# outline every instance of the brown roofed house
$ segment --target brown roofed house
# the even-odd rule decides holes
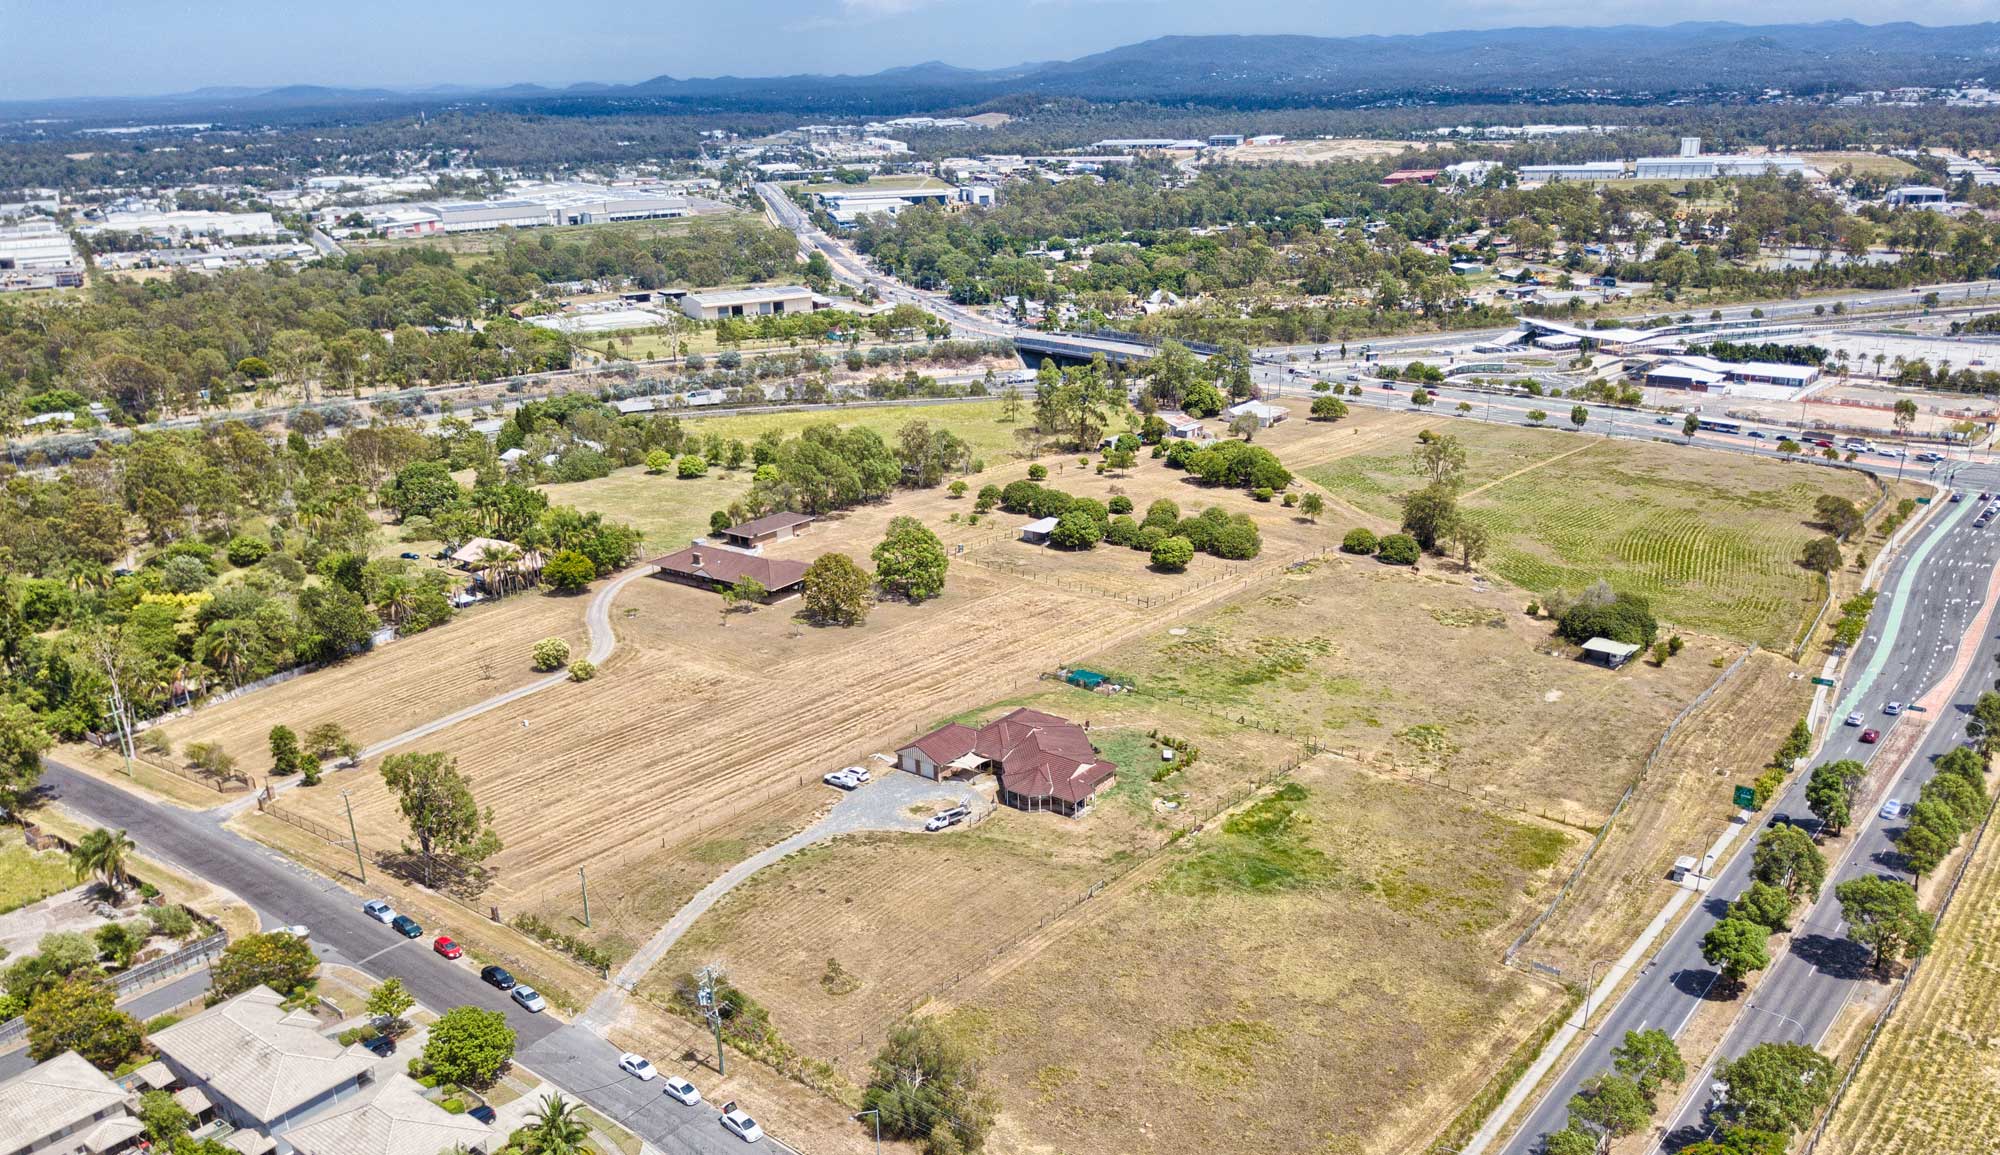
[[[1085,730],[1064,718],[1021,707],[978,729],[954,722],[919,738],[896,752],[900,769],[933,779],[990,768],[996,771],[1002,802],[1019,810],[1056,812],[1072,817],[1084,808],[1097,791],[1115,781],[1116,764],[1099,758]]]
[[[790,512],[780,512],[729,527],[718,535],[725,543],[744,549],[754,549],[770,543],[798,536],[815,520],[816,516]]]
[[[653,559],[650,564],[656,567],[656,577],[716,591],[735,585],[746,577],[754,579],[768,591],[764,602],[774,602],[801,592],[807,564],[793,560],[768,558],[723,546],[695,543],[679,551]]]

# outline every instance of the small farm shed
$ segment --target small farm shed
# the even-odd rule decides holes
[[[797,536],[816,520],[815,516],[789,512],[780,512],[732,526],[719,535],[726,544],[745,549],[755,548],[772,542],[784,540]]]
[[[1584,659],[1611,669],[1617,669],[1631,659],[1642,648],[1635,644],[1618,642],[1604,637],[1594,637],[1582,645]]]
[[[1064,680],[1071,685],[1088,690],[1095,690],[1107,680],[1107,675],[1086,669],[1071,669],[1065,676]]]
[[[1050,535],[1057,526],[1059,519],[1055,517],[1045,517],[1020,526],[1020,539],[1033,544],[1044,545],[1049,542]]]

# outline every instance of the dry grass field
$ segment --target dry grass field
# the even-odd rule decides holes
[[[1825,492],[1847,496],[1865,508],[1875,497],[1865,480],[1849,473],[1662,445],[1619,443],[1571,434],[1461,422],[1451,427],[1468,448],[1467,488],[1461,505],[1493,533],[1491,571],[1528,591],[1579,590],[1601,577],[1619,589],[1647,595],[1661,618],[1678,626],[1772,646],[1787,646],[1820,602],[1814,577],[1796,563],[1804,544],[1823,531],[1807,524],[1816,498]],[[1417,487],[1404,444],[1385,452],[1351,456],[1308,470],[1311,479],[1384,521],[1397,517],[1397,496]]]
[[[1988,831],[1942,924],[1931,956],[1922,963],[1902,1001],[1882,1030],[1838,1108],[1819,1149],[1832,1155],[1982,1155],[1992,1151],[2000,1128],[2000,1062],[1993,1047],[2000,1036],[2000,980],[1994,973],[1996,952],[2000,950],[2000,839]]]
[[[970,502],[939,491],[911,492],[822,521],[804,537],[772,547],[771,554],[807,559],[835,549],[865,560],[893,515],[915,515],[939,531],[956,558],[944,596],[921,606],[882,604],[859,629],[816,628],[795,620],[796,602],[723,617],[716,595],[649,578],[625,588],[611,614],[622,643],[596,680],[524,699],[440,732],[419,745],[453,753],[493,809],[506,847],[491,863],[498,881],[485,897],[511,911],[526,907],[566,913],[574,901],[574,870],[588,865],[591,879],[597,939],[621,954],[652,933],[687,893],[657,868],[748,815],[800,809],[800,799],[823,799],[822,772],[893,747],[943,715],[972,708],[1053,669],[1153,627],[1164,614],[1188,612],[1327,544],[1325,531],[1239,492],[1202,490],[1152,460],[1120,479],[1078,472],[1073,460],[1051,483],[1102,497],[1119,485],[1140,504],[1170,493],[1190,511],[1212,503],[1254,513],[1265,531],[1265,555],[1250,563],[1204,557],[1178,578],[1151,573],[1141,553],[1109,547],[1078,556],[1011,541],[1016,518],[1000,515],[969,527]],[[379,779],[365,772],[353,778],[355,815],[369,844],[394,844],[402,822]],[[332,822],[341,800],[331,791],[306,791],[288,797],[287,805]],[[1016,463],[973,478],[974,485],[1018,479],[1027,467]]]
[[[1270,145],[1243,145],[1225,150],[1224,155],[1231,163],[1252,164],[1270,164],[1279,163],[1306,164],[1378,160],[1395,157],[1411,151],[1422,152],[1432,147],[1429,142],[1350,138],[1290,140]]]
[[[269,768],[268,731],[282,723],[301,733],[320,722],[338,722],[363,746],[542,677],[532,669],[529,654],[533,641],[550,636],[564,637],[579,655],[588,646],[583,618],[588,599],[529,592],[465,611],[443,627],[408,637],[338,664],[197,712],[161,727],[179,753],[191,741],[219,741],[242,769],[261,777]]]

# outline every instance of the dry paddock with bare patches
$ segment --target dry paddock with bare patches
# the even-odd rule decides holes
[[[302,736],[313,725],[338,722],[359,745],[367,745],[545,676],[533,670],[530,653],[534,641],[549,636],[565,638],[579,657],[588,646],[583,620],[589,596],[559,596],[529,591],[468,609],[446,625],[404,638],[342,662],[192,713],[160,728],[172,741],[177,759],[191,741],[219,742],[240,768],[262,780],[271,764],[267,734],[274,725],[285,724]]]

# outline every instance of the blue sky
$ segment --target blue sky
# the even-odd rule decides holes
[[[1683,0],[1673,5],[1627,0],[1416,0],[1392,5],[1344,0],[622,0],[586,4],[553,0],[198,0],[0,0],[0,99],[167,93],[209,85],[388,85],[631,82],[659,75],[767,75],[798,72],[866,72],[933,59],[975,68],[1076,56],[1160,35],[1241,32],[1343,35],[1548,24],[1656,23],[1703,19],[1771,22],[1839,18],[1951,24],[2000,18],[2000,0],[1907,0],[1890,8],[1857,0],[1771,0],[1749,7],[1737,0]]]

